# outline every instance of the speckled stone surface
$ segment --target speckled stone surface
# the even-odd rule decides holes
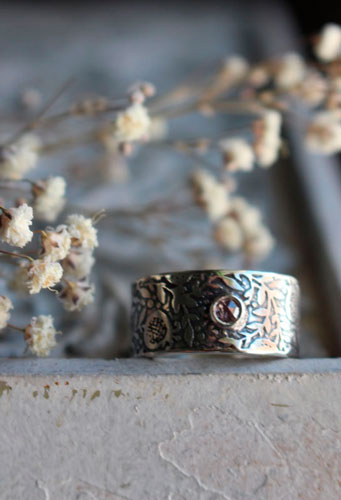
[[[118,361],[56,360],[17,362],[4,360],[0,365],[0,468],[1,500],[164,500],[261,500],[265,499],[288,500],[334,500],[340,496],[341,360],[289,360],[263,361],[251,365],[247,361],[205,359],[185,361],[122,360]]]

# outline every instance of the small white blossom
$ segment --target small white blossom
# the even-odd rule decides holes
[[[64,270],[64,277],[73,278],[77,280],[81,280],[89,275],[94,264],[95,260],[92,254],[91,250],[84,249],[80,248],[73,248],[70,252],[62,262],[62,266]]]
[[[234,218],[230,216],[226,216],[218,221],[216,224],[214,233],[216,241],[225,249],[229,251],[234,252],[241,249],[244,240],[242,231],[238,222]]]
[[[262,224],[262,216],[261,212],[257,207],[253,206],[245,200],[247,199],[237,196],[231,198],[231,211],[238,220],[241,228],[245,234],[253,233],[255,228],[259,228]]]
[[[226,169],[232,172],[240,170],[241,171],[249,171],[253,169],[254,155],[253,150],[246,140],[239,138],[232,138],[223,140],[219,144],[224,156],[224,164],[226,167]]]
[[[13,246],[16,246],[22,248],[29,242],[30,242],[33,236],[33,232],[28,228],[31,226],[33,217],[33,209],[25,203],[16,208],[15,207],[4,210],[3,211],[0,217],[0,236],[3,241]]]
[[[224,62],[223,70],[227,77],[234,82],[240,80],[245,77],[249,69],[249,64],[247,60],[243,57],[238,55],[234,55],[227,58]]]
[[[197,170],[192,177],[194,192],[194,197],[197,204],[203,208],[207,213],[211,220],[216,220],[225,215],[229,208],[229,200],[227,194],[227,190],[224,184],[217,182],[215,178],[207,172],[203,170]]]
[[[336,111],[326,111],[317,113],[307,128],[306,137],[306,147],[313,152],[329,155],[341,151],[341,122],[340,113]]]
[[[71,245],[71,237],[65,225],[59,225],[56,229],[48,228],[42,232],[41,240],[42,240],[43,251],[43,255],[44,259],[53,262],[59,261],[64,259],[67,255],[70,249]]]
[[[238,251],[243,249],[247,256],[257,260],[265,258],[270,252],[274,245],[274,240],[269,231],[264,225],[262,221],[261,212],[255,207],[249,204],[244,198],[238,197],[232,197],[230,201],[230,211],[226,216],[216,223],[214,235],[216,240],[219,245],[230,252]]]
[[[38,137],[32,134],[28,134],[23,136],[14,143],[0,149],[0,177],[2,178],[16,180],[20,179],[30,170],[35,167],[38,160],[38,153],[40,145],[40,141]]]
[[[253,233],[255,228],[259,228],[262,224],[262,214],[258,208],[248,204],[243,211],[239,212],[239,216],[240,226],[245,234],[249,234]],[[234,210],[236,206],[234,203]]]
[[[244,250],[247,256],[253,259],[258,260],[265,258],[273,249],[274,245],[274,239],[269,231],[265,226],[260,226],[252,235],[250,234],[246,239],[244,245]]]
[[[321,33],[320,33],[318,41],[315,47],[315,53],[318,59],[322,61],[329,62],[334,60],[341,56],[341,26],[331,23],[324,26]]]
[[[115,138],[120,142],[124,142],[137,141],[143,139],[147,135],[151,122],[147,109],[141,104],[135,103],[123,111],[118,113],[115,124]]]
[[[34,294],[39,293],[42,288],[50,288],[59,283],[62,277],[63,273],[63,269],[61,265],[57,262],[51,262],[47,260],[43,259],[37,259],[28,265],[27,272],[27,284],[30,294]]]
[[[304,79],[306,71],[305,64],[302,57],[295,53],[288,53],[283,56],[279,61],[277,70],[275,72],[275,82],[277,86],[281,89],[289,89],[297,85]]]
[[[262,216],[260,210],[247,202],[244,198],[238,197],[231,198],[231,211],[237,219],[244,238],[243,245],[243,249],[248,257],[258,260],[265,258],[271,251],[274,245],[274,240],[271,234],[262,221]]]
[[[73,246],[80,246],[84,248],[92,249],[98,246],[97,234],[97,230],[93,225],[92,219],[83,217],[82,215],[73,214],[68,216],[66,222],[68,226],[68,230],[71,237]]]
[[[139,103],[141,104],[146,100],[144,99],[149,98],[155,95],[156,91],[155,87],[152,83],[148,82],[138,82],[134,84],[128,89],[128,94],[132,103]]]
[[[269,82],[270,78],[270,76],[268,68],[264,65],[259,64],[252,67],[249,72],[248,77],[248,83],[252,86],[257,88],[265,85]]]
[[[272,165],[277,160],[281,144],[281,139],[280,135],[282,119],[280,113],[274,110],[267,110],[263,112],[262,117],[255,129],[255,141],[254,148],[257,160],[260,166],[266,168]]]
[[[62,333],[54,328],[52,316],[48,315],[40,315],[40,316],[32,318],[30,323],[26,326],[24,334],[24,338],[32,353],[38,356],[48,356],[51,350],[56,344],[55,336]]]
[[[81,281],[75,282],[66,282],[61,291],[59,295],[59,298],[63,304],[64,308],[68,311],[80,311],[86,306],[94,302],[94,285],[89,283],[85,280]]]
[[[9,311],[14,308],[13,307],[11,300],[6,296],[4,296],[0,295],[0,329],[2,329],[6,327],[10,318],[10,314]]]
[[[325,99],[327,95],[328,89],[328,82],[326,78],[318,72],[309,70],[306,75],[304,79],[292,90],[293,95],[300,99],[302,99],[307,106],[311,107],[315,107],[321,104]]]
[[[65,193],[66,183],[63,177],[57,176],[36,182],[33,187],[32,192],[34,199],[33,207],[35,216],[40,219],[50,222],[54,221],[63,209],[65,204]]]

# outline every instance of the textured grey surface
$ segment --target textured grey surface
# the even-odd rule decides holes
[[[15,376],[75,376],[96,375],[107,376],[118,375],[122,376],[145,375],[154,376],[200,374],[206,375],[217,374],[232,374],[237,373],[244,374],[253,373],[257,374],[278,373],[289,374],[341,372],[341,358],[299,359],[245,359],[235,358],[231,355],[216,356],[212,355],[204,356],[184,356],[177,359],[171,358],[156,358],[118,359],[109,361],[96,359],[71,359],[67,360],[57,359],[30,359],[22,360],[0,359],[0,377]]]
[[[108,362],[65,361],[48,360],[42,363],[17,363],[3,361],[0,380],[0,468],[1,500],[23,499],[28,500],[261,500],[335,500],[340,497],[341,394],[340,360],[327,360],[332,371],[326,372],[326,362],[316,360],[263,362],[257,373],[248,373],[247,363],[237,364],[209,362],[191,364],[125,360]],[[30,375],[20,376],[26,369],[30,371]],[[290,373],[279,373],[284,366]],[[18,375],[13,374],[16,363]],[[304,365],[308,373],[301,373]]]

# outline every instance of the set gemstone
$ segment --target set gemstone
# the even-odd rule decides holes
[[[239,318],[241,314],[241,305],[238,299],[230,296],[223,296],[216,300],[213,306],[212,312],[214,320],[221,324],[229,325],[235,323]]]

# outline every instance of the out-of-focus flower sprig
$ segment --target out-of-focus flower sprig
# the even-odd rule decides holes
[[[0,249],[0,254],[4,257],[10,258],[17,266],[9,282],[9,289],[29,294],[39,294],[43,288],[55,292],[67,311],[80,311],[85,306],[93,302],[94,296],[94,285],[89,282],[89,276],[94,262],[93,251],[98,244],[97,235],[97,230],[94,226],[96,219],[87,218],[81,215],[69,215],[66,220],[66,224],[59,225],[55,228],[49,226],[43,230],[31,231],[33,212],[32,208],[25,203],[16,207],[6,208],[1,206],[0,225],[0,239],[9,245],[22,248],[32,241],[34,233],[39,233],[40,240],[38,248],[25,254],[7,250]],[[0,296],[0,328],[10,327],[23,333],[28,346],[33,353],[42,356],[48,355],[55,342],[56,331],[53,326],[53,320],[50,315],[46,316],[42,315],[37,318],[32,318],[31,323],[24,328],[9,323],[13,304],[7,296]]]
[[[282,135],[282,123],[296,118],[300,109],[305,129],[305,145],[312,153],[333,154],[341,151],[341,27],[330,23],[312,40],[315,60],[309,61],[296,52],[251,64],[239,55],[227,58],[215,72],[190,80],[163,95],[156,96],[154,86],[148,82],[138,82],[129,88],[125,96],[115,99],[96,97],[82,100],[55,114],[49,110],[68,84],[49,101],[38,114],[0,145],[0,189],[4,194],[0,208],[0,238],[5,245],[22,249],[28,245],[30,250],[17,252],[5,247],[0,250],[4,265],[17,265],[8,280],[8,288],[19,293],[38,294],[43,289],[54,291],[67,311],[79,311],[94,300],[94,286],[89,279],[95,261],[94,250],[98,245],[96,224],[98,216],[68,215],[54,227],[35,228],[35,221],[55,222],[65,212],[70,213],[66,195],[67,185],[64,177],[56,175],[34,180],[29,177],[46,155],[94,143],[100,152],[97,161],[89,166],[89,175],[101,176],[105,181],[123,182],[129,178],[129,156],[137,153],[141,147],[174,150],[192,160],[194,168],[190,175],[190,187],[184,207],[197,206],[204,210],[212,227],[212,241],[225,252],[242,252],[248,261],[265,258],[273,248],[275,240],[266,226],[259,210],[237,194],[235,172],[249,172],[256,167],[269,168],[287,151]],[[56,331],[51,315],[34,316],[24,328],[10,323],[14,305],[8,296],[0,296],[0,328],[12,328],[22,332],[29,349],[38,356],[48,355],[55,342]],[[244,127],[224,130],[218,137],[169,137],[169,123],[174,119],[195,113],[212,120],[217,114],[244,115]],[[108,214],[108,218],[123,217],[144,219],[162,217],[182,210],[183,206],[174,200],[164,200],[133,209],[118,209]],[[82,119],[92,127],[73,135],[68,132],[63,137],[61,125],[74,118]],[[39,93],[31,88],[22,98],[26,107],[35,109],[42,102]],[[212,163],[213,153],[220,161]]]

